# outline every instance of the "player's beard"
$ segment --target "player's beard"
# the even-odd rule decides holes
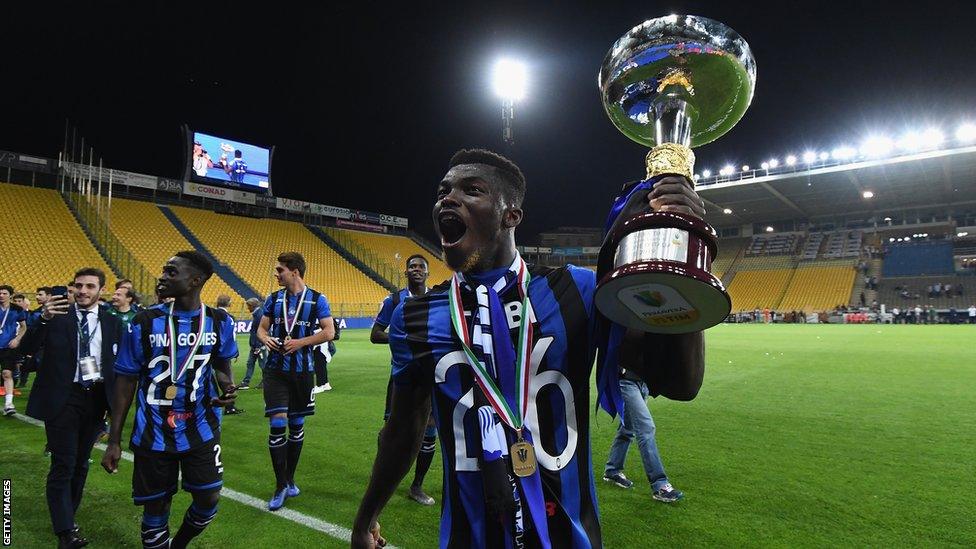
[[[481,248],[475,250],[465,258],[459,267],[455,268],[451,263],[446,252],[442,250],[441,256],[443,261],[454,270],[458,272],[465,273],[473,271],[481,260],[483,254]]]

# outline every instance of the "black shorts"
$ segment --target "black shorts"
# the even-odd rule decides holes
[[[314,372],[295,373],[285,372],[275,369],[265,369],[263,376],[263,381],[266,417],[281,413],[287,413],[289,418],[306,416],[314,414],[315,396],[312,392],[315,385]]]
[[[0,370],[6,370],[15,371],[17,362],[20,357],[17,349],[3,348],[5,349],[0,349]]]
[[[132,484],[132,495],[135,505],[142,505],[155,500],[171,498],[177,492],[180,472],[182,472],[182,488],[190,492],[204,492],[218,490],[222,487],[223,466],[221,460],[221,449],[218,437],[206,443],[183,453],[151,451],[133,447],[134,465]]]

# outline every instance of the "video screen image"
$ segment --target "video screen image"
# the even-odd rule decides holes
[[[208,181],[262,190],[269,190],[269,180],[270,150],[265,148],[194,131],[191,161],[191,173],[193,178]]]

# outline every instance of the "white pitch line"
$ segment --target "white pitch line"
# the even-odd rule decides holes
[[[323,533],[329,536],[350,543],[352,533],[350,529],[334,524],[319,519],[291,509],[282,508],[274,512],[268,511],[267,502],[255,497],[229,488],[224,486],[221,491],[221,497],[229,499],[263,512],[271,514]],[[18,413],[14,417],[28,424],[43,427],[44,423],[36,419]],[[122,451],[122,458],[128,461],[134,461],[131,452]],[[94,446],[104,452],[106,445],[99,443]],[[386,549],[398,549],[394,546],[387,544]]]

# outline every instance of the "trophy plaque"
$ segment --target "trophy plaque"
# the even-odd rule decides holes
[[[720,280],[708,272],[717,251],[717,233],[699,217],[678,212],[647,212],[647,196],[657,181],[668,175],[683,176],[693,186],[694,154],[690,148],[711,142],[729,131],[741,118],[751,102],[755,86],[756,64],[746,41],[733,30],[718,21],[692,15],[672,15],[648,20],[630,30],[613,45],[602,64],[599,79],[602,103],[611,121],[627,137],[651,149],[646,158],[646,179],[626,186],[612,208],[598,264],[597,308],[612,322],[644,332],[673,334],[699,331],[724,321],[731,309],[731,300]]]

